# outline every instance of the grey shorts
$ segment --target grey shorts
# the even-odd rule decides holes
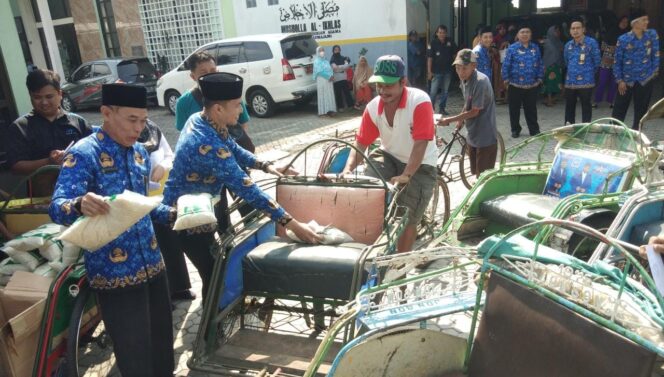
[[[424,214],[432,196],[437,178],[436,167],[422,164],[398,196],[398,204],[409,209],[409,214],[408,225],[414,225],[419,223]],[[387,182],[393,177],[403,174],[406,164],[381,149],[377,149],[368,157],[382,176]],[[365,172],[368,176],[379,177],[368,165]]]

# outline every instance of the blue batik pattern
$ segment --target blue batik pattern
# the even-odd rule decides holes
[[[659,37],[656,31],[648,28],[640,39],[631,31],[620,36],[617,43],[613,71],[616,82],[624,81],[628,86],[632,86],[637,82],[644,85],[657,75],[660,62]]]
[[[128,148],[121,146],[114,141],[102,130],[98,128],[91,135],[79,141],[64,158],[61,171],[56,184],[52,202],[49,208],[49,213],[54,222],[64,225],[70,225],[82,215],[74,208],[74,200],[90,192],[103,196],[109,196],[122,193],[126,189],[146,196],[150,167],[149,154],[139,142]],[[113,241],[97,250],[85,250],[85,264],[91,288],[105,290],[132,287],[146,282],[161,272],[165,267],[152,226],[151,217],[156,222],[166,224],[169,219],[169,206],[160,205]]]
[[[596,40],[590,37],[585,36],[581,43],[576,43],[573,39],[566,43],[564,50],[564,59],[567,66],[567,72],[565,80],[565,87],[573,89],[591,88],[595,86],[595,74],[599,67],[601,58],[599,46]]]
[[[221,136],[198,112],[189,118],[180,136],[176,147],[173,168],[165,185],[163,204],[176,205],[177,199],[181,196],[187,194],[208,193],[212,195],[218,195],[223,185],[257,209],[267,214],[274,220],[282,219],[286,214],[284,210],[255,184],[242,168],[255,168],[256,156],[242,148],[228,135]]]
[[[538,85],[542,82],[544,75],[544,71],[540,49],[536,44],[529,42],[527,46],[523,46],[520,42],[516,42],[508,47],[501,72],[503,79],[513,86],[526,89],[534,87]]]
[[[492,82],[492,61],[488,49],[484,48],[480,43],[473,49],[477,56],[477,70],[484,74],[488,77],[490,82]]]

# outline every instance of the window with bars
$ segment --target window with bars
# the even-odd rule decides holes
[[[279,0],[268,0],[268,6],[274,5],[278,5],[279,4]]]
[[[257,0],[246,0],[246,7],[249,8],[255,8],[257,6],[256,1]]]
[[[220,0],[173,0],[169,1],[157,0],[140,0],[139,7],[142,27],[145,38],[148,59],[162,72],[166,72],[177,66],[189,56],[193,51],[210,42],[222,39],[222,24],[220,4]]]
[[[96,0],[97,7],[101,31],[107,57],[114,57],[121,56],[120,44],[115,23],[115,19],[111,0]]]

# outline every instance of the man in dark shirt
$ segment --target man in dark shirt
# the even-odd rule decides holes
[[[91,129],[86,120],[76,114],[64,112],[60,107],[62,96],[59,74],[51,71],[38,69],[28,74],[26,82],[33,108],[31,112],[16,119],[9,127],[5,143],[7,155],[7,165],[15,174],[28,175],[45,165],[61,165],[67,146],[92,133]],[[50,194],[56,177],[38,183],[33,185],[33,194],[38,195],[45,195]]]
[[[439,112],[444,115],[449,115],[445,108],[448,95],[448,91],[452,75],[452,62],[455,56],[457,49],[456,44],[447,37],[447,27],[444,25],[439,25],[436,31],[436,38],[432,38],[431,45],[427,51],[427,79],[431,81],[430,98],[435,111],[435,101],[439,88],[441,91],[441,96],[439,104]]]

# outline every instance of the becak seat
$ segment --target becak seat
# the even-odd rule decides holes
[[[499,196],[485,201],[480,204],[480,214],[488,219],[516,228],[540,219],[550,217],[562,199],[574,194],[599,194],[603,192],[610,193],[623,191],[626,187],[629,179],[626,169],[632,165],[635,157],[627,154],[619,155],[596,151],[560,148],[555,157],[542,193],[518,193]]]
[[[274,294],[287,294],[348,300],[354,296],[357,285],[354,276],[365,277],[366,273],[360,271],[362,256],[368,246],[374,244],[383,232],[387,207],[388,192],[385,185],[377,180],[362,180],[358,182],[319,182],[311,179],[290,177],[277,182],[276,197],[278,203],[295,218],[304,222],[315,220],[318,224],[338,228],[351,236],[354,242],[337,245],[311,245],[296,243],[287,240],[284,229],[278,226],[277,233],[281,238],[263,243],[248,253],[243,262],[244,287],[247,292],[262,292]]]

